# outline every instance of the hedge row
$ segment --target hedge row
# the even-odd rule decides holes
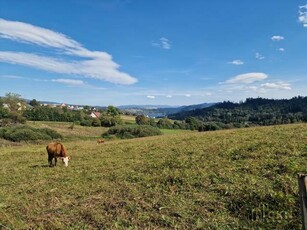
[[[106,138],[110,137],[115,136],[118,138],[125,139],[129,139],[133,138],[150,136],[161,135],[162,133],[158,128],[147,125],[126,125],[124,126],[116,126],[111,128],[105,133],[102,136]]]
[[[20,126],[16,126],[8,128],[1,128],[0,131],[0,138],[4,138],[4,139],[16,142],[25,141],[44,140],[61,139],[62,137],[60,134],[53,130],[48,128],[44,128],[38,129],[23,125],[18,125]]]

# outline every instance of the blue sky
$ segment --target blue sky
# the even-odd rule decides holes
[[[190,1],[184,0],[54,0],[0,0],[0,95],[10,92],[19,93],[23,98],[53,101],[75,104],[102,105],[153,104],[168,105],[186,105],[227,100],[238,101],[251,97],[280,98],[290,98],[297,95],[306,96],[307,88],[307,0],[256,0],[220,0],[214,1],[196,0]]]

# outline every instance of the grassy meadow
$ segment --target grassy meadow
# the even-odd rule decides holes
[[[10,144],[6,142],[0,149],[0,228],[21,229],[254,229],[301,229],[300,209],[298,199],[297,172],[307,172],[307,124],[299,124],[205,132],[170,132],[166,135],[128,140],[114,140],[98,145],[95,140],[103,132],[104,128],[74,126],[73,130],[68,128],[69,124],[38,122],[32,122],[32,126],[53,128],[65,137],[63,142],[72,158],[67,169],[61,163],[56,167],[48,168],[47,163],[46,142]]]

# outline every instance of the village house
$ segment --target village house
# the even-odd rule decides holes
[[[90,117],[95,118],[100,118],[101,114],[100,112],[91,112]]]

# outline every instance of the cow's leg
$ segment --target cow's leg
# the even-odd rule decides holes
[[[49,167],[52,167],[52,162],[53,156],[50,154],[48,154],[48,159]]]
[[[57,157],[54,157],[55,165],[53,166],[56,166],[57,162]]]

